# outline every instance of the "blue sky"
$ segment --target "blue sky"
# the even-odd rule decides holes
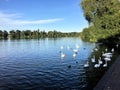
[[[31,29],[29,30],[34,30],[38,29],[47,31],[54,30],[65,32],[74,32],[74,31],[78,32],[82,31],[82,29],[88,26],[88,24],[84,17],[83,18],[83,13],[79,5],[80,4],[80,0],[0,0],[0,29],[2,30],[6,30],[8,31],[13,29],[15,30],[17,29],[22,30]]]

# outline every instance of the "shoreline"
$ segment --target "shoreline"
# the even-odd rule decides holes
[[[95,86],[93,90],[119,90],[120,88],[120,54],[115,61],[108,70],[99,81],[96,86]]]

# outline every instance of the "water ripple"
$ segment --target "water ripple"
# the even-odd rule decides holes
[[[95,46],[92,46],[93,44],[88,45],[85,52],[83,48],[83,47],[87,45],[79,39],[75,38],[61,38],[63,39],[58,39],[54,41],[53,39],[43,39],[45,40],[40,39],[39,41],[33,40],[25,40],[5,41],[7,42],[0,41],[0,44],[4,44],[0,47],[1,52],[0,53],[0,90],[48,90],[62,90],[60,89],[69,90],[78,90],[82,89],[86,87],[86,74],[84,70],[83,65],[85,61],[89,56],[90,52],[89,51]],[[71,45],[72,48],[76,48],[74,47],[77,42],[80,46],[80,50],[75,59],[74,60],[72,56],[73,52],[71,51],[67,50],[67,45]],[[63,51],[66,55],[64,59],[62,59],[61,60],[59,51],[61,45],[65,46]],[[71,64],[71,68],[67,67]]]

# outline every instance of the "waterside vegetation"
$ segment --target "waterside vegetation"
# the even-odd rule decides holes
[[[110,43],[111,40],[113,44],[114,43],[120,43],[120,0],[82,0],[81,5],[81,6],[83,10],[85,19],[88,21],[89,25],[89,27],[83,29],[83,30],[80,34],[81,38],[84,40],[92,42],[98,42],[100,41],[106,43]]]

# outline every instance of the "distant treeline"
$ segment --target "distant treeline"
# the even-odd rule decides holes
[[[0,39],[9,39],[7,38],[14,39],[31,39],[44,38],[49,37],[47,38],[52,38],[67,37],[75,37],[79,36],[80,33],[74,32],[65,33],[56,31],[57,30],[45,32],[46,31],[40,31],[39,29],[37,30],[32,31],[30,30],[23,30],[25,31],[17,30],[12,30],[8,32],[9,31],[3,30],[4,31],[0,30]]]

